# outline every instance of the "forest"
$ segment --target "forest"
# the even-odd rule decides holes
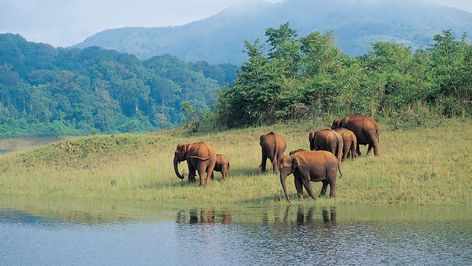
[[[183,125],[191,131],[216,130],[239,127],[266,125],[281,121],[307,119],[325,119],[352,114],[365,114],[384,121],[392,129],[436,125],[448,117],[469,117],[472,113],[472,47],[465,34],[458,37],[450,30],[434,36],[431,46],[425,49],[414,50],[402,44],[387,42],[373,43],[371,51],[362,56],[349,56],[336,47],[336,38],[332,32],[313,32],[300,38],[288,22],[277,28],[267,28],[264,41],[244,42],[247,59],[238,67],[229,64],[213,65],[203,61],[187,63],[169,55],[157,56],[144,61],[139,60],[136,56],[96,47],[82,49],[72,48],[55,48],[48,45],[28,42],[19,35],[0,34],[0,137],[13,137],[31,135],[74,135],[102,133],[148,131]]]
[[[10,137],[38,135],[69,135],[156,130],[177,125],[186,119],[186,105],[195,111],[209,110],[215,104],[215,92],[219,86],[232,81],[235,77],[235,65],[211,65],[203,61],[191,63],[186,63],[170,55],[157,56],[142,62],[132,55],[94,47],[83,49],[54,48],[50,45],[28,42],[19,35],[9,34],[0,34],[0,137]]]
[[[218,101],[215,108],[217,121],[227,128],[265,124],[293,119],[300,119],[341,116],[352,114],[364,114],[385,120],[392,129],[433,125],[439,123],[443,118],[456,117],[469,117],[472,113],[472,48],[465,34],[457,38],[452,31],[445,31],[435,36],[432,43],[427,49],[414,51],[402,44],[387,42],[374,43],[369,53],[359,57],[350,57],[336,48],[336,39],[331,32],[324,33],[314,32],[302,37],[297,37],[297,32],[287,23],[277,28],[268,28],[265,33],[267,41],[244,42],[248,58],[240,67],[237,78],[226,90],[220,90]]]

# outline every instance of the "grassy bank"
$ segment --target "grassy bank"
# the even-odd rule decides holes
[[[317,125],[301,122],[199,135],[190,135],[184,132],[172,131],[152,134],[95,136],[75,138],[47,145],[29,152],[0,157],[0,197],[23,196],[107,201],[118,202],[122,201],[149,202],[166,205],[205,206],[271,204],[285,204],[278,176],[270,174],[261,174],[258,169],[260,157],[259,135],[273,130],[284,135],[288,142],[288,151],[300,148],[308,148],[307,131],[328,125]],[[319,199],[318,204],[404,204],[427,205],[472,205],[472,179],[469,169],[472,161],[472,121],[448,120],[441,127],[398,131],[389,131],[381,125],[380,146],[381,157],[362,157],[354,161],[347,161],[342,164],[343,177],[337,183],[338,199]],[[205,188],[179,181],[175,176],[172,166],[173,154],[176,144],[203,141],[213,144],[219,152],[228,155],[231,161],[230,181],[220,182],[220,173],[216,173],[217,179]],[[289,190],[295,198],[295,189],[292,181],[293,177],[289,177]],[[317,191],[321,188],[321,183],[313,183]],[[186,172],[186,165],[181,163],[180,170]]]

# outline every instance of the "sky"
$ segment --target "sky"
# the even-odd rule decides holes
[[[65,47],[74,45],[82,41],[87,37],[104,30],[108,29],[132,26],[154,27],[176,25],[181,25],[210,16],[232,5],[248,1],[278,1],[276,0],[0,0],[0,33],[18,33],[30,41],[48,43],[58,47]],[[472,12],[472,0],[431,0],[447,5],[463,9]]]

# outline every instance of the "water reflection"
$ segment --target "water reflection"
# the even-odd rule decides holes
[[[179,224],[186,224],[184,223],[193,224],[219,224],[217,223],[224,224],[232,224],[232,213],[230,210],[218,211],[214,209],[207,209],[203,208],[201,209],[193,208],[188,211],[183,210],[177,211],[177,217],[176,222]]]
[[[300,206],[296,207],[296,213],[293,213],[294,207],[290,205],[285,208],[282,216],[280,215],[281,209],[274,209],[274,220],[273,224],[275,228],[290,228],[294,226],[306,226],[310,227],[322,225],[326,227],[334,226],[337,224],[336,215],[336,207],[317,207],[319,208],[313,206],[309,207]],[[263,224],[268,224],[268,214],[263,219]]]
[[[54,207],[50,209],[46,208],[38,210],[31,208],[27,211],[18,211],[11,209],[0,210],[0,265],[50,265],[54,264],[149,265],[161,264],[180,265],[208,264],[212,265],[319,264],[409,264],[413,261],[418,264],[469,265],[472,260],[472,224],[470,209],[434,208],[388,208],[302,205],[218,208],[181,208],[163,210],[158,208],[137,210],[130,207],[126,212],[118,206],[106,205],[102,208],[71,214],[71,210]]]

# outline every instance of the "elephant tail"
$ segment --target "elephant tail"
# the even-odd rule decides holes
[[[198,159],[202,161],[205,161],[211,159],[211,156],[207,157],[192,156],[187,156],[187,158],[194,158]]]
[[[339,178],[341,178],[343,175],[341,171],[340,164],[338,161],[338,170],[340,174]]]

